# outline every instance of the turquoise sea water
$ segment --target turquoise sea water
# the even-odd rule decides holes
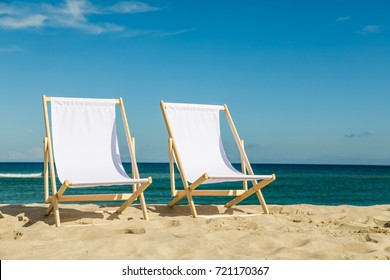
[[[344,204],[361,206],[365,205],[390,204],[390,166],[331,165],[305,165],[283,164],[252,164],[255,174],[276,174],[276,181],[267,186],[263,190],[263,194],[268,204],[299,204],[336,205]],[[43,163],[0,163],[0,204],[18,204],[43,203]],[[153,182],[145,192],[147,204],[164,204],[170,201],[169,165],[165,163],[138,163],[141,177],[153,176]],[[79,189],[69,189],[66,194],[85,192],[125,192],[129,189],[128,185],[119,187],[107,187]],[[195,204],[223,204],[229,201],[229,197],[195,197]],[[257,197],[253,196],[243,202],[243,204],[258,204]],[[240,188],[241,183],[230,183],[229,188],[234,187]],[[177,172],[177,188],[181,189],[181,182]],[[223,188],[228,186],[220,184],[214,184],[215,188]],[[130,164],[124,164],[126,170],[130,171]],[[240,170],[239,164],[235,167]]]

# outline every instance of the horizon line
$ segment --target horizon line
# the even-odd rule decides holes
[[[379,166],[390,167],[390,164],[366,164],[352,163],[354,164],[346,163],[264,163],[252,162],[251,165],[323,165],[344,166]],[[44,162],[42,161],[0,161],[0,165],[2,163],[35,163],[44,164]],[[137,164],[169,164],[169,162],[149,161],[138,161]],[[131,162],[129,161],[122,161],[123,164],[131,164]],[[232,164],[238,165],[242,164],[239,162],[232,162]]]

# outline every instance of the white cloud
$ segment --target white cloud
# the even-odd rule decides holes
[[[368,34],[379,33],[381,30],[381,26],[377,25],[368,25],[364,27],[363,27],[361,31],[360,32],[360,33],[365,35]]]
[[[4,28],[11,29],[20,29],[31,28],[42,27],[47,17],[39,14],[35,15],[33,15],[20,18],[8,17],[4,17],[0,18],[0,26]]]
[[[18,45],[13,45],[9,47],[0,47],[0,54],[4,53],[19,52],[25,51]]]
[[[95,34],[99,34],[111,32],[119,32],[125,30],[125,27],[124,27],[117,25],[108,23],[97,25],[98,24],[80,23],[75,23],[73,26],[77,29],[82,30],[88,33]],[[69,27],[72,27],[70,24]]]
[[[192,32],[196,30],[196,28],[192,28],[190,29],[181,29],[176,31],[172,31],[152,30],[144,30],[140,29],[136,30],[137,29],[129,30],[123,34],[127,37],[143,36],[150,35],[148,36],[163,37],[170,37],[180,35],[184,33]]]
[[[351,19],[351,17],[349,16],[345,16],[343,17],[339,17],[335,20],[339,22],[342,21],[346,21]]]
[[[131,1],[133,2],[120,2],[108,7],[101,9],[101,12],[114,13],[129,13],[133,14],[137,13],[150,12],[159,10],[159,8],[154,7],[150,6],[147,4],[139,2]]]
[[[189,29],[181,29],[177,31],[166,32],[160,31],[156,31],[156,34],[161,37],[175,36],[178,35],[185,33],[191,32],[196,30],[196,28],[193,28]]]
[[[53,5],[49,3],[25,3],[19,2],[11,4],[0,4],[0,28],[7,29],[16,29],[39,28],[47,27],[58,28],[65,28],[81,30],[88,33],[97,34],[108,32],[120,32],[127,28],[111,23],[91,22],[88,17],[89,15],[110,14],[131,14],[155,11],[159,9],[145,3],[130,1],[122,1],[110,6],[101,6],[95,5],[87,0],[67,0],[59,5]]]
[[[91,4],[88,2],[84,0],[68,0],[64,8],[58,10],[58,14],[66,15],[73,19],[78,20],[85,21],[86,19],[84,15],[88,13],[89,8]]]

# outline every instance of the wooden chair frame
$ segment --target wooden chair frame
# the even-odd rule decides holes
[[[187,180],[180,158],[180,156],[176,149],[175,141],[173,137],[171,127],[167,116],[166,107],[164,101],[160,101],[160,105],[168,132],[169,139],[168,142],[169,162],[170,172],[171,196],[175,198],[168,204],[171,208],[186,196],[187,198],[191,213],[194,218],[198,216],[194,203],[193,196],[234,196],[236,197],[226,204],[225,207],[229,208],[234,206],[256,192],[259,201],[265,214],[269,214],[269,210],[261,191],[261,189],[275,180],[277,178],[273,173],[271,179],[264,179],[258,182],[258,180],[251,180],[252,184],[252,187],[248,189],[247,181],[243,180],[243,190],[195,190],[204,182],[211,177],[206,172],[190,185]],[[244,141],[240,139],[239,135],[233,121],[226,104],[219,107],[219,110],[224,111],[226,117],[236,143],[240,153],[242,172],[243,174],[254,175],[254,173],[245,151],[244,145]],[[176,190],[175,179],[174,158],[176,161],[176,165],[179,171],[184,189],[185,190]]]
[[[59,211],[59,202],[72,202],[103,201],[125,201],[116,211],[117,213],[121,213],[132,203],[139,197],[144,220],[149,220],[146,203],[143,192],[152,182],[152,178],[148,176],[148,181],[144,183],[133,184],[133,193],[111,194],[95,194],[73,195],[64,195],[67,188],[73,184],[70,180],[65,180],[58,191],[57,190],[53,151],[51,137],[50,121],[49,120],[47,103],[51,102],[51,98],[44,95],[42,98],[46,133],[44,140],[44,202],[50,204],[45,213],[46,217],[54,210],[55,223],[58,228],[61,225]],[[135,140],[131,137],[124,106],[122,98],[116,99],[116,104],[119,104],[131,159],[132,169],[132,179],[140,179],[140,177],[135,155]],[[49,189],[49,181],[51,185],[51,195]]]

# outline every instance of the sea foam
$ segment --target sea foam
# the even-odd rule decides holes
[[[9,173],[0,173],[0,178],[39,178],[43,176],[42,173]]]

